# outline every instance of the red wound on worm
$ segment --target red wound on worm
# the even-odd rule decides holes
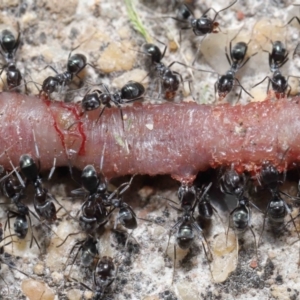
[[[80,117],[80,104],[46,101],[35,97],[11,93],[0,93],[2,111],[0,122],[0,148],[1,153],[8,149],[8,153],[14,165],[18,165],[20,154],[29,153],[35,156],[32,128],[35,133],[43,168],[51,168],[55,156],[57,160],[57,166],[68,166],[68,155],[73,165],[81,169],[92,163],[99,172],[102,159],[102,172],[108,179],[129,174],[146,174],[151,175],[168,174],[180,181],[192,182],[198,172],[224,165],[234,164],[238,171],[258,171],[263,161],[268,160],[282,170],[300,160],[300,112],[299,97],[289,100],[253,102],[244,106],[240,105],[232,106],[228,104],[213,106],[190,103],[167,103],[155,105],[137,103],[123,108],[124,128],[118,108],[112,108],[104,112],[100,122],[96,123],[99,111],[91,111]],[[6,157],[1,155],[0,164],[9,169],[10,167]],[[75,125],[68,129],[75,121],[81,121]]]

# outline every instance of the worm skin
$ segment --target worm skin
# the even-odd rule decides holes
[[[257,171],[266,159],[282,169],[300,160],[300,112],[299,97],[277,101],[267,100],[263,102],[232,106],[228,104],[213,106],[184,103],[177,104],[169,103],[154,105],[137,103],[122,108],[124,119],[122,124],[119,108],[106,109],[100,120],[96,122],[99,115],[99,110],[82,114],[80,104],[56,102],[14,93],[0,93],[1,108],[0,131],[0,164],[11,170],[8,157],[16,167],[21,154],[28,153],[36,157],[34,134],[39,151],[42,169],[52,168],[55,157],[57,166],[67,166],[69,158],[74,167],[82,169],[88,164],[92,164],[108,178],[131,174],[169,174],[177,180],[191,183],[198,172],[224,165],[234,165],[238,171]]]

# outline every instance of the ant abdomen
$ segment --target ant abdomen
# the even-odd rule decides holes
[[[92,194],[95,193],[99,185],[99,181],[95,168],[92,166],[94,165],[87,165],[83,170],[82,172],[81,179],[82,186],[88,191]]]
[[[36,164],[31,156],[27,154],[23,154],[20,158],[20,167],[25,177],[31,181],[35,182],[38,175],[38,168]]]
[[[232,223],[233,227],[238,233],[242,233],[246,231],[246,230],[249,226],[249,221],[250,217],[249,214],[249,210],[245,207],[239,207],[239,209],[235,210],[232,215]]]
[[[95,257],[99,254],[98,252],[97,245],[97,241],[93,238],[89,238],[83,243],[81,251],[82,252],[81,257],[81,264],[85,267],[89,267],[93,264]]]
[[[28,224],[26,215],[21,215],[21,214],[17,216],[14,223],[14,230],[18,238],[22,239],[26,239],[25,238],[28,232]]]
[[[188,224],[187,224],[184,223],[179,226],[178,231],[176,236],[176,240],[178,245],[181,249],[185,250],[190,248],[193,242],[195,237],[194,232],[191,226]]]
[[[122,88],[120,92],[121,92],[121,98],[124,99],[134,99],[139,98],[145,93],[145,89],[143,85],[138,82],[130,81],[124,86]]]
[[[138,225],[137,222],[136,218],[133,214],[131,210],[132,209],[130,209],[126,207],[121,207],[119,211],[118,216],[119,221],[125,228],[134,230],[135,229],[136,229]]]
[[[162,58],[162,54],[160,50],[157,46],[153,44],[148,43],[143,45],[143,51],[148,55],[151,57],[152,63],[160,63],[160,62]]]
[[[78,74],[87,64],[87,59],[85,55],[78,53],[76,53],[69,58],[67,65],[67,70],[72,74]]]

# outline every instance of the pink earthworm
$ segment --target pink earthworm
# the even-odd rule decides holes
[[[300,160],[300,98],[273,100],[268,99],[262,102],[253,102],[246,105],[232,106],[228,104],[214,105],[200,105],[193,102],[154,104],[135,103],[129,106],[123,107],[124,125],[118,108],[107,109],[98,122],[99,110],[82,114],[80,104],[44,100],[34,96],[2,92],[0,96],[1,109],[0,130],[0,164],[7,169],[12,169],[8,159],[17,167],[21,155],[25,153],[36,155],[35,140],[39,150],[42,168],[47,169],[52,168],[54,157],[58,166],[67,166],[69,161],[75,167],[83,169],[87,164],[91,164],[108,179],[129,174],[146,174],[150,175],[167,174],[182,182],[191,183],[199,171],[204,171],[209,168],[233,165],[237,171],[258,171],[264,161],[268,161],[283,169]]]

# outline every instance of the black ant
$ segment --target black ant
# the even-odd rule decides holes
[[[15,205],[18,211],[13,211],[9,210],[7,214],[7,220],[5,224],[5,229],[8,224],[10,230],[10,219],[15,217],[14,228],[15,234],[19,239],[23,239],[27,236],[28,230],[28,223],[27,219],[28,217],[30,227],[32,231],[32,224],[31,220],[30,213],[38,220],[39,220],[38,216],[28,208],[25,204],[20,201],[25,198],[24,192],[24,188],[22,185],[18,185],[15,177],[9,176],[4,182],[3,187],[3,191],[5,196],[9,198]],[[40,250],[40,247],[33,233],[31,231],[31,237],[30,248],[32,247],[33,239]]]
[[[291,87],[288,83],[289,77],[300,78],[296,76],[289,76],[287,77],[283,76],[279,68],[281,68],[288,60],[288,53],[284,45],[281,41],[276,41],[273,43],[272,41],[272,51],[269,55],[269,65],[271,72],[274,72],[272,77],[267,76],[261,81],[253,86],[254,87],[260,84],[268,79],[267,93],[269,92],[270,84],[271,83],[272,88],[275,93],[276,97],[279,98],[285,97],[285,95],[289,96],[291,91]],[[269,51],[264,51],[267,52]]]
[[[5,69],[6,71],[6,77],[8,88],[11,89],[18,87],[21,83],[22,77],[21,73],[15,64],[15,55],[17,50],[18,50],[20,43],[20,31],[18,34],[17,40],[10,30],[3,30],[1,34],[0,45],[0,52],[1,54],[4,58],[6,62],[6,65],[2,66],[2,70],[0,72],[0,76]]]
[[[95,169],[92,165],[88,165],[82,170],[81,180],[83,188],[78,189],[71,192],[73,195],[80,196],[86,196],[86,200],[81,206],[80,211],[81,213],[79,217],[79,224],[82,230],[88,234],[93,235],[100,226],[105,224],[108,220],[108,212],[105,206],[105,202],[110,194],[107,190],[107,186],[105,182],[101,182],[98,177]],[[69,234],[61,244],[56,247],[59,247],[66,242],[68,236],[80,234],[76,233]]]
[[[81,285],[89,290],[94,292],[94,295],[93,300],[99,300],[103,299],[105,291],[106,291],[109,286],[113,283],[117,276],[118,270],[118,268],[116,268],[112,258],[107,256],[104,256],[98,261],[97,266],[94,272],[93,277],[94,284],[95,288],[94,290],[89,287],[85,284],[81,282],[80,283]],[[74,279],[77,283],[78,281]]]
[[[106,108],[111,108],[112,103],[121,109],[121,105],[133,102],[142,99],[145,93],[145,89],[143,85],[138,82],[133,81],[129,81],[128,83],[123,86],[120,90],[114,93],[111,93],[106,85],[102,84],[104,88],[105,92],[99,90],[95,90],[87,94],[83,99],[81,103],[83,111],[91,111],[96,109],[103,105],[103,107],[99,115],[98,120],[99,120],[103,113]],[[121,117],[123,121],[122,110],[121,112]]]
[[[171,235],[176,233],[176,240],[177,244],[180,248],[184,250],[189,249],[194,241],[196,234],[198,234],[200,238],[206,257],[208,261],[212,261],[212,254],[208,246],[208,242],[202,232],[201,228],[196,221],[193,215],[198,201],[201,201],[208,191],[211,186],[211,183],[204,191],[201,196],[196,199],[196,197],[193,197],[193,187],[192,190],[184,188],[185,189],[180,189],[179,195],[185,196],[183,191],[187,191],[189,195],[188,194],[189,201],[185,203],[181,210],[171,206],[175,209],[182,212],[182,215],[172,228],[170,229],[167,247],[166,250],[167,251]],[[174,270],[175,272],[176,256],[176,244],[174,244]],[[208,252],[206,249],[203,240],[203,238],[208,248]],[[173,272],[173,276],[172,283],[175,275]],[[194,203],[190,200],[194,199]],[[192,191],[192,193],[189,192]]]
[[[67,263],[70,257],[70,256],[77,247],[77,249],[76,253],[71,263],[71,267],[69,271],[69,275],[71,273],[72,269],[73,266],[77,258],[80,251],[81,251],[81,264],[85,267],[87,268],[91,266],[96,258],[99,256],[99,252],[97,248],[97,240],[93,237],[87,237],[89,238],[79,241],[77,241],[73,246],[66,261],[66,263]]]
[[[161,42],[159,42],[165,46],[162,54],[160,50],[156,45],[149,43],[143,45],[143,52],[151,58],[152,65],[154,66],[154,71],[157,75],[160,81],[159,90],[159,96],[161,93],[161,87],[163,87],[165,94],[165,98],[169,100],[174,98],[175,94],[179,87],[180,81],[183,82],[182,76],[178,72],[172,71],[170,68],[176,63],[176,61],[167,66],[161,61],[165,55],[167,46]]]
[[[230,69],[223,75],[218,75],[219,77],[214,86],[215,91],[215,95],[218,93],[220,100],[223,100],[232,90],[235,85],[241,87],[241,92],[240,90],[239,99],[243,90],[247,94],[252,98],[254,97],[244,89],[240,82],[236,77],[237,71],[245,65],[249,60],[253,56],[257,54],[257,53],[252,54],[250,57],[246,58],[249,42],[250,44],[251,40],[247,43],[243,42],[239,42],[232,47],[232,41],[237,37],[235,36],[230,42],[229,48],[230,50],[230,57],[227,51],[227,47],[225,47],[225,54],[229,64],[230,64]],[[215,73],[215,72],[199,69],[194,69],[199,71],[206,72]]]
[[[71,52],[69,53],[67,64],[67,69],[68,70],[63,73],[58,73],[52,66],[48,66],[58,75],[48,77],[44,80],[42,85],[42,89],[40,92],[40,94],[44,92],[47,96],[56,91],[58,86],[65,86],[69,84],[73,80],[74,76],[76,76],[88,65],[87,60],[87,58],[82,54],[77,53],[71,56]]]
[[[232,227],[237,234],[242,234],[248,229],[250,230],[254,238],[254,241],[256,253],[257,258],[257,250],[256,237],[254,232],[251,226],[251,212],[250,205],[257,209],[257,210],[261,212],[259,208],[246,197],[244,195],[247,184],[247,179],[245,174],[240,175],[231,167],[225,171],[220,180],[220,186],[223,193],[235,196],[237,200],[237,206],[231,211],[229,215],[230,219],[228,225],[228,229],[226,235],[226,244],[228,237],[229,227]]]
[[[214,213],[218,217],[221,222],[222,223],[223,223],[221,218],[217,210],[212,204],[208,193],[207,192],[203,191],[203,187],[202,189],[197,188],[196,200],[198,203],[198,210],[199,216],[202,220],[206,221],[210,221],[212,218]],[[212,183],[210,183],[206,188],[205,186],[205,190],[209,189],[211,187]]]
[[[193,15],[193,14],[188,7],[184,4],[180,7],[180,15],[184,17],[187,21],[181,20],[179,20],[179,21],[187,23],[191,26],[181,28],[181,30],[185,30],[192,29],[195,35],[198,36],[203,36],[212,33],[218,33],[217,29],[219,28],[219,24],[216,20],[220,12],[224,11],[233,6],[237,1],[238,0],[236,0],[233,2],[228,6],[218,11],[211,7],[206,10],[199,19],[196,19]],[[211,10],[213,10],[215,13],[214,19],[207,16],[207,13]],[[177,18],[173,17],[172,16],[173,19],[178,20]]]
[[[244,173],[240,175],[232,168],[226,170],[223,174],[220,179],[220,188],[222,192],[226,194],[233,195],[238,198],[244,193],[244,191],[246,183],[246,177]]]
[[[251,226],[251,212],[250,205],[257,209],[257,210],[261,212],[259,208],[246,197],[241,194],[238,198],[238,203],[236,207],[230,213],[230,220],[226,236],[226,243],[227,241],[230,224],[236,233],[240,234],[244,233],[248,228],[250,230],[253,236],[254,240],[256,254],[256,258],[258,258],[256,239],[255,233],[254,232]]]
[[[86,198],[80,209],[79,224],[80,228],[86,233],[91,236],[95,234],[98,228],[103,225],[108,221],[108,212],[105,206],[105,201],[109,196],[110,194],[107,190],[106,183],[100,181],[97,175],[95,168],[91,165],[87,165],[82,171],[81,180],[83,188],[78,189],[71,192],[73,195],[80,196],[85,196]],[[72,233],[67,236],[61,244],[56,247],[62,246],[67,240],[71,236],[79,234],[80,232]],[[84,244],[85,240],[76,243],[77,245]],[[79,247],[76,257],[81,248],[83,247]]]
[[[112,207],[109,213],[110,216],[114,210],[117,209],[119,210],[114,224],[114,228],[116,229],[118,222],[127,229],[133,230],[132,231],[126,240],[125,247],[126,247],[129,238],[132,234],[132,232],[136,229],[138,225],[137,223],[137,219],[141,219],[137,217],[132,207],[123,200],[122,195],[128,190],[131,185],[135,175],[134,175],[129,182],[125,183],[121,185],[109,196],[105,202],[105,205],[108,206]],[[149,220],[143,219],[142,220],[148,221]]]
[[[289,60],[288,55],[289,54],[285,46],[281,41],[277,41],[273,42],[271,40],[272,46],[272,51],[271,53],[265,50],[262,51],[269,53],[269,65],[271,72],[274,72],[280,68]]]
[[[34,198],[34,206],[37,213],[41,219],[50,222],[54,222],[57,218],[56,213],[56,209],[52,201],[53,200],[61,206],[58,202],[43,186],[42,178],[39,174],[40,166],[40,162],[38,159],[39,168],[37,165],[29,154],[21,155],[19,163],[21,171],[28,181],[32,183],[34,187],[35,191]]]
[[[291,198],[293,198],[285,193],[279,190],[279,184],[284,182],[280,180],[280,174],[276,167],[269,162],[265,162],[262,166],[258,179],[259,182],[270,191],[271,197],[268,203],[264,217],[262,231],[260,236],[260,240],[264,229],[265,223],[266,218],[267,218],[273,230],[280,231],[284,226],[284,220],[287,215],[289,215],[296,229],[295,221],[294,220],[291,214],[291,209],[281,195],[282,194]],[[298,236],[300,240],[300,236],[298,230],[296,228]]]

